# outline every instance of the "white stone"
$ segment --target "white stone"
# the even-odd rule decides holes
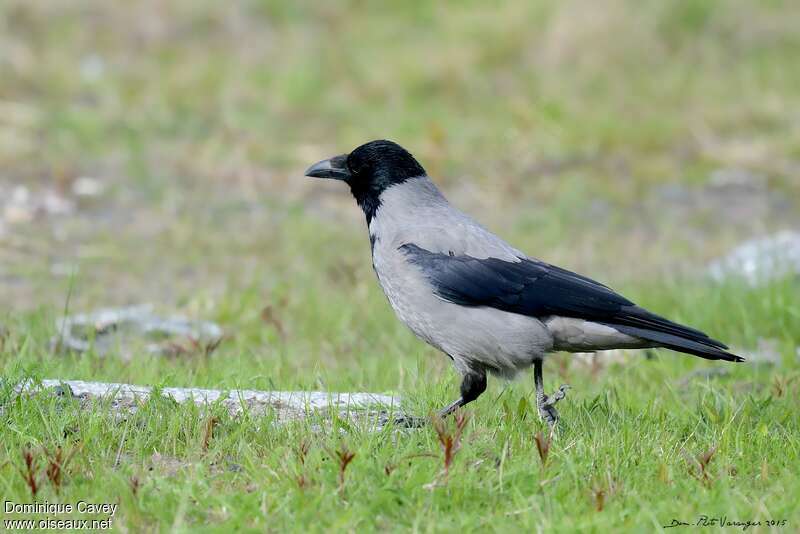
[[[327,411],[334,410],[342,416],[359,415],[372,415],[376,417],[388,410],[400,414],[400,397],[387,395],[361,392],[343,393],[316,391],[268,391],[246,390],[219,390],[195,388],[165,387],[160,390],[162,396],[169,398],[180,404],[191,402],[204,408],[212,404],[224,406],[231,415],[238,415],[246,411],[257,414],[273,410],[279,423],[304,418],[316,411],[324,415]],[[133,413],[152,393],[153,387],[118,383],[89,382],[76,380],[43,379],[40,385],[28,380],[15,388],[18,393],[33,394],[62,388],[83,403],[102,400],[110,403],[110,411],[118,413]],[[386,423],[386,418],[377,422]]]
[[[751,285],[756,286],[777,278],[792,274],[800,275],[800,233],[786,230],[767,237],[752,239],[741,244],[726,256],[711,263],[708,268],[709,275],[715,280],[720,281],[731,278],[741,278]]]

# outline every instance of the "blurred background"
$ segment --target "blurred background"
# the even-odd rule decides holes
[[[727,317],[707,319],[681,303],[694,280],[703,280],[708,264],[747,240],[800,226],[800,3],[789,1],[704,0],[648,1],[365,2],[155,0],[134,2],[3,0],[0,13],[0,317],[42,313],[44,331],[61,311],[143,303],[217,321],[235,338],[229,353],[276,354],[271,376],[289,376],[306,364],[349,373],[341,380],[390,387],[398,384],[366,362],[391,339],[397,354],[427,352],[396,325],[373,277],[363,216],[343,186],[302,177],[307,165],[376,138],[396,140],[417,156],[451,201],[530,254],[590,275],[680,318],[694,318],[702,328],[725,324]],[[781,338],[798,319],[787,315],[779,320]],[[727,328],[749,335],[737,315]]]

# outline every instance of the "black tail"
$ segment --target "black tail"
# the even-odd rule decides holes
[[[661,346],[677,351],[694,355],[711,360],[721,360],[737,362],[745,361],[744,358],[726,351],[728,347],[724,344],[711,338],[701,331],[675,323],[637,306],[624,307],[623,312],[612,320],[603,323],[629,335],[657,343]]]

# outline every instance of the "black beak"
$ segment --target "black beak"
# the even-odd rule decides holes
[[[347,181],[351,178],[351,174],[347,166],[347,154],[343,154],[316,163],[306,170],[305,175],[310,177],[334,179]]]

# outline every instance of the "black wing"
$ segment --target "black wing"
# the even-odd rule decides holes
[[[427,251],[411,243],[400,247],[411,263],[417,265],[429,280],[438,296],[448,301],[465,306],[485,306],[533,317],[563,316],[587,320],[607,325],[627,334],[657,343],[665,347],[713,360],[744,361],[740,357],[725,351],[726,345],[709,337],[703,332],[668,320],[642,308],[600,283],[572,272],[544,263],[522,258],[519,262],[510,262],[494,258],[479,259],[468,256],[455,256]]]

